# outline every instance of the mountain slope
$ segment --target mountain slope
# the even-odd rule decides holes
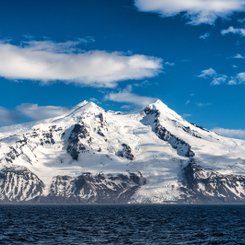
[[[131,114],[124,114],[117,112],[105,111],[94,103],[85,101],[79,104],[68,113],[62,116],[35,123],[4,128],[0,130],[0,200],[5,201],[60,202],[114,202],[147,203],[180,202],[232,202],[245,200],[245,142],[241,140],[229,139],[218,135],[203,128],[186,121],[162,102],[158,100],[139,113]]]

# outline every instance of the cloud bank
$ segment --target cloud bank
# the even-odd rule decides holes
[[[40,120],[54,117],[62,115],[69,111],[69,109],[65,107],[55,106],[39,106],[38,104],[24,103],[19,105],[13,110],[10,110],[6,108],[2,107],[0,107],[0,126],[4,126],[19,123],[21,117],[25,117],[32,120]]]
[[[216,128],[214,129],[213,130],[213,131],[220,135],[233,138],[245,139],[245,130],[229,129],[220,128]]]
[[[64,107],[56,106],[39,106],[38,104],[24,103],[16,107],[17,112],[23,116],[35,120],[40,120],[53,117],[59,116],[68,112],[68,109]]]
[[[3,126],[13,124],[15,121],[16,123],[17,117],[16,113],[3,107],[0,107],[0,126]]]
[[[124,90],[120,92],[112,92],[108,94],[104,97],[105,100],[110,101],[121,103],[125,103],[133,105],[139,107],[143,107],[147,105],[156,101],[158,99],[151,97],[143,96],[132,93],[132,89],[133,88],[129,87]]]
[[[110,53],[105,51],[93,51],[83,52],[75,48],[77,44],[73,42],[57,43],[49,41],[31,41],[19,46],[8,43],[0,42],[0,60],[5,62],[0,62],[0,76],[7,79],[30,80],[40,81],[45,84],[55,81],[62,81],[68,83],[73,83],[86,86],[101,87],[106,87],[111,88],[116,86],[119,81],[130,80],[135,80],[153,77],[157,75],[162,70],[162,61],[158,58],[141,55],[128,55],[117,52]]]
[[[159,14],[163,17],[168,17],[175,16],[179,14],[184,13],[189,20],[189,24],[195,25],[204,24],[213,24],[217,18],[224,18],[236,12],[244,11],[245,7],[245,0],[170,0],[172,1],[166,0],[135,0],[135,4],[137,8],[141,11],[150,12],[155,12]]]

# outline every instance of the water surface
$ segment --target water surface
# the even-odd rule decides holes
[[[65,245],[74,244],[166,244],[245,244],[245,206],[205,206],[137,205],[130,206],[128,205],[90,205],[86,206],[72,205],[43,205],[29,206],[13,205],[2,205],[0,208],[0,245],[25,244]]]

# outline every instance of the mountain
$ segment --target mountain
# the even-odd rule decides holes
[[[7,127],[0,129],[0,202],[27,202],[48,203],[52,202],[93,203],[202,203],[225,202],[245,202],[245,141],[222,137],[213,132],[194,124],[189,123],[159,100],[137,113],[127,114],[118,112],[106,111],[93,103],[85,101],[75,106],[68,114],[34,123]]]

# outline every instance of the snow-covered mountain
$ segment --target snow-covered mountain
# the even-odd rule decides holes
[[[7,127],[0,129],[0,198],[1,202],[18,201],[43,202],[122,203],[165,203],[228,202],[245,202],[245,141],[222,137],[199,126],[186,121],[162,102],[158,100],[137,114],[124,114],[119,112],[105,111],[94,103],[85,101],[79,104],[68,113],[62,116],[34,123]]]

